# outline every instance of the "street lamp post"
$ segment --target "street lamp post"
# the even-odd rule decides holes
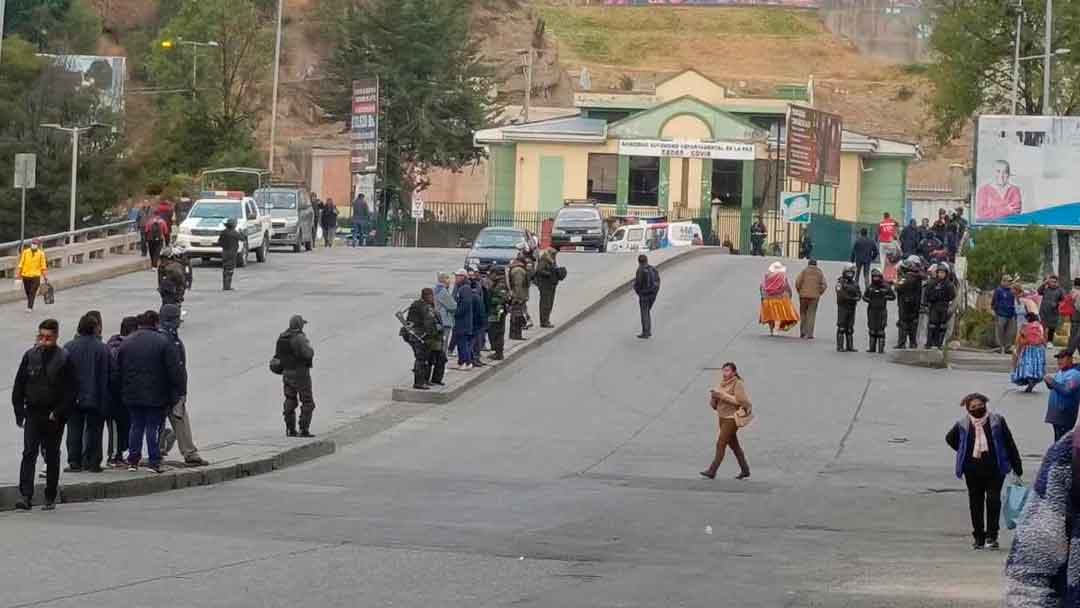
[[[6,4],[6,0],[0,0],[0,59],[2,59],[2,45],[4,24],[5,8]]]
[[[41,127],[69,133],[72,137],[72,145],[70,187],[69,228],[68,243],[74,242],[74,234],[76,222],[77,173],[79,150],[79,139],[81,134],[97,128],[111,126],[101,123],[93,123],[87,126],[77,127],[64,127],[56,123],[42,123]]]
[[[197,98],[198,51],[199,47],[207,47],[216,48],[220,46],[220,43],[216,41],[208,41],[204,42],[187,40],[181,37],[177,36],[175,40],[169,39],[164,40],[160,43],[163,49],[172,49],[177,44],[188,45],[192,47],[193,53],[192,84],[192,99]]]
[[[280,56],[282,36],[283,0],[278,0],[277,14],[276,35],[273,75],[272,104],[270,122],[270,133],[269,150],[268,169],[271,179],[273,179],[275,164],[275,144],[279,81]]]
[[[1053,52],[1051,51],[1052,47],[1052,0],[1045,0],[1045,22],[1044,55],[1043,92],[1042,115],[1049,115],[1052,113],[1050,99],[1051,65]]]
[[[1047,57],[1067,55],[1072,51],[1068,48],[1059,48],[1048,54],[1043,54],[1021,57],[1017,54],[1014,65],[1013,82],[1013,90],[1012,94],[1013,100],[1013,115],[1016,114],[1019,92],[1019,67],[1022,62],[1038,59],[1048,61]],[[1044,100],[1048,93],[1048,84],[1044,77]],[[1045,101],[1044,102],[1044,114],[1047,114],[1046,105]]]

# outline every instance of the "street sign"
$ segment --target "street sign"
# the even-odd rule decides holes
[[[792,224],[810,224],[811,220],[812,207],[809,193],[797,192],[783,192],[781,195],[781,204],[783,217],[786,222]]]
[[[423,219],[424,215],[424,203],[422,199],[416,198],[412,202],[412,218],[418,220]]]
[[[15,164],[14,187],[17,188],[31,189],[36,187],[36,154],[15,154]]]

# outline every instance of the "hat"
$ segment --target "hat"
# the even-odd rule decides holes
[[[290,318],[289,325],[289,329],[301,329],[308,323],[302,316],[297,314],[298,315],[294,315]]]
[[[775,261],[768,267],[768,272],[773,273],[786,272],[786,267],[779,261]]]
[[[1073,352],[1067,349],[1066,350],[1062,350],[1056,353],[1054,357],[1059,359],[1062,358],[1069,357],[1073,356]]]
[[[455,272],[455,276],[467,276],[468,272],[464,269],[460,269]]]
[[[159,314],[160,322],[164,325],[171,324],[175,324],[179,322],[181,317],[181,312],[180,307],[175,304],[165,304],[160,309]]]

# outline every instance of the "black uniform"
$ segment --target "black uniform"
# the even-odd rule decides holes
[[[550,318],[554,303],[556,288],[561,279],[559,270],[557,266],[554,253],[550,250],[542,255],[536,266],[535,281],[540,291],[540,327],[551,327]]]
[[[12,389],[12,401],[16,422],[24,430],[24,443],[20,471],[19,491],[26,504],[30,505],[34,491],[35,471],[38,454],[43,453],[46,464],[45,500],[47,504],[54,503],[57,496],[60,467],[60,449],[67,416],[72,409],[79,391],[79,380],[73,363],[65,351],[59,347],[47,348],[37,346],[24,353]]]
[[[767,236],[767,227],[760,221],[755,221],[750,228],[751,255],[760,256],[764,256],[764,246]]]
[[[236,266],[240,243],[244,237],[233,227],[228,227],[219,235],[218,246],[222,248],[223,284],[223,290],[232,290],[231,285],[234,271]]]
[[[506,318],[511,299],[510,293],[501,274],[495,279],[486,293],[487,297],[486,308],[488,316],[488,339],[494,354],[491,359],[501,361],[504,357],[504,347],[506,332]]]
[[[879,272],[875,272],[873,281],[866,289],[862,297],[863,301],[867,303],[867,317],[869,340],[869,347],[867,352],[884,352],[887,321],[887,302],[896,299],[896,295],[891,286],[885,283]]]
[[[187,282],[183,266],[178,260],[170,258],[162,261],[158,268],[159,292],[162,302],[162,306],[169,304],[182,305]]]
[[[299,436],[310,437],[310,427],[315,407],[313,396],[313,388],[310,370],[313,364],[314,352],[303,330],[305,322],[299,315],[291,317],[289,328],[278,337],[275,348],[275,358],[279,360],[283,369],[284,405],[283,415],[288,437],[297,436],[296,421],[296,408],[300,406]]]
[[[436,313],[433,305],[426,302],[422,299],[417,299],[410,305],[406,319],[415,335],[408,341],[414,352],[414,388],[422,389],[429,388],[429,383],[441,384],[446,360],[442,355],[443,331],[440,318]]]
[[[854,273],[845,272],[838,281],[835,289],[838,309],[837,318],[837,351],[854,352],[853,341],[854,326],[856,313],[856,307],[862,295]]]
[[[898,321],[899,337],[895,348],[902,349],[906,347],[915,348],[917,344],[917,334],[925,275],[920,270],[913,268],[906,269],[901,268],[896,286],[898,305]]]
[[[950,315],[949,306],[956,296],[956,288],[949,277],[941,280],[935,278],[926,288],[926,300],[929,307],[927,340],[926,345],[927,350],[933,347],[942,348]]]

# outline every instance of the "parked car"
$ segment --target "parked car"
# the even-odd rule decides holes
[[[285,186],[274,186],[266,188],[260,188],[254,192],[254,198],[261,211],[270,215],[272,228],[270,246],[291,246],[294,252],[300,252],[302,247],[308,251],[312,250],[315,239],[314,211],[307,190],[301,187]]]
[[[558,212],[554,220],[551,238],[551,246],[558,250],[569,250],[578,251],[593,250],[599,252],[605,252],[607,248],[607,225],[598,207],[592,204],[566,204]]]
[[[477,266],[483,273],[492,270],[498,271],[509,266],[522,247],[528,250],[535,248],[536,238],[527,230],[514,227],[486,227],[480,231],[467,254],[465,260],[465,267]]]
[[[250,253],[255,252],[258,262],[266,262],[269,251],[271,224],[271,217],[260,210],[252,197],[247,196],[242,192],[219,191],[202,193],[202,197],[196,201],[187,217],[179,226],[176,241],[191,258],[199,257],[206,261],[215,258],[221,258],[221,249],[218,245],[218,238],[224,229],[224,222],[229,218],[237,220],[237,229],[244,237],[238,254],[237,265],[245,266]]]

